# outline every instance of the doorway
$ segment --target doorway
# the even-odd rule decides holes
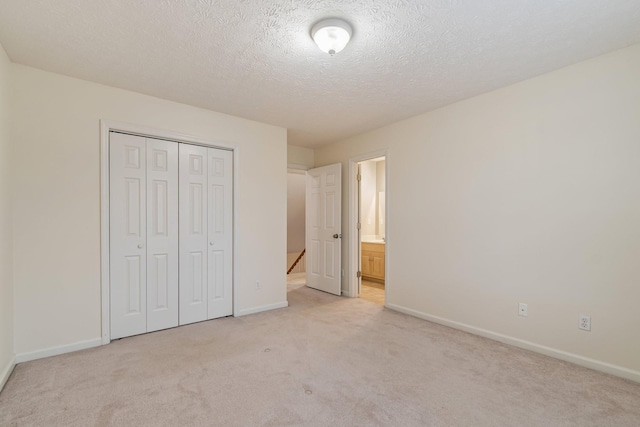
[[[359,297],[363,299],[383,305],[385,301],[385,261],[386,231],[385,223],[386,189],[385,183],[386,161],[384,156],[358,163],[360,189],[359,193],[360,251],[360,263],[361,279]]]
[[[305,237],[305,218],[306,188],[306,170],[288,168],[287,173],[287,284],[295,285],[306,284],[306,260]]]
[[[352,265],[357,266],[356,280],[352,295],[384,306],[386,300],[388,260],[387,253],[387,157],[386,152],[373,154],[352,160],[351,166],[355,169],[355,182],[352,200],[352,215],[357,233],[351,248],[352,256]]]

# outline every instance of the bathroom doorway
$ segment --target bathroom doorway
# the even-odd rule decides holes
[[[359,231],[357,240],[359,267],[359,279],[357,297],[379,304],[384,305],[386,298],[386,214],[387,210],[386,195],[386,155],[357,162],[358,202],[358,220],[357,227]]]

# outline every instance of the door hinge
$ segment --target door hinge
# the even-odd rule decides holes
[[[357,224],[357,230],[360,230],[361,228],[361,224],[359,221]]]
[[[362,275],[361,271],[357,271],[357,278],[361,278],[362,276]]]
[[[361,180],[361,175],[359,172],[357,175],[357,181],[360,182]]]

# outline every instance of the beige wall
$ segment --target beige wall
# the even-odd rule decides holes
[[[386,222],[385,215],[386,203],[385,205],[386,197],[385,193],[386,191],[386,162],[383,160],[376,162],[376,172],[377,192],[376,215],[377,213],[376,222],[376,234],[381,237],[385,237],[385,226]]]
[[[305,247],[305,217],[306,178],[306,174],[302,171],[295,171],[287,174],[287,253],[296,253],[296,258]],[[288,261],[286,265],[291,265]]]
[[[537,350],[628,376],[640,381],[640,338],[635,327],[640,320],[640,177],[640,44],[367,133],[315,151],[317,166],[342,161],[346,172],[349,158],[388,147],[387,172],[388,303],[396,308]],[[579,314],[592,316],[592,332],[584,332],[577,328]],[[350,232],[344,229],[343,263],[347,262]],[[518,302],[528,303],[529,317],[517,316]],[[344,203],[347,207],[348,185],[344,182]],[[345,209],[343,223],[348,224],[349,211]]]
[[[360,163],[360,173],[361,177],[360,188],[360,208],[361,230],[361,237],[377,238],[384,237],[385,232],[384,223],[384,212],[381,213],[381,209],[384,211],[385,202],[380,197],[380,193],[385,191],[385,160],[367,160]]]
[[[14,353],[13,324],[14,311],[13,306],[13,260],[11,216],[12,205],[11,201],[10,174],[11,162],[9,156],[10,151],[8,130],[10,109],[9,108],[9,84],[10,62],[3,49],[0,45],[0,389],[1,389],[10,372],[12,366]]]
[[[12,138],[14,174],[15,338],[15,352],[20,355],[99,339],[101,334],[100,255],[100,189],[99,120],[103,119],[176,132],[214,141],[224,141],[238,146],[239,180],[236,184],[235,289],[241,313],[286,303],[286,281],[283,266],[286,261],[286,177],[287,146],[285,129],[62,76],[14,64],[12,68],[12,85],[15,90]],[[254,284],[260,280],[260,291]]]
[[[297,169],[302,169],[306,170],[314,167],[315,160],[314,159],[314,150],[308,148],[289,145],[287,151],[287,160],[289,167]]]
[[[376,162],[372,161],[365,161],[360,164],[361,186],[360,206],[361,210],[360,214],[361,220],[361,236],[377,236],[377,230],[376,224],[377,212],[377,171]]]

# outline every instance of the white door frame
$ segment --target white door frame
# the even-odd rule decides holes
[[[116,131],[139,136],[205,146],[233,151],[233,212],[237,211],[238,190],[237,188],[239,168],[239,147],[235,144],[219,140],[213,141],[170,131],[146,127],[128,123],[103,120],[100,120],[100,189],[101,239],[101,329],[102,346],[110,343],[110,301],[109,250],[110,246],[109,235],[109,227],[110,221],[109,212],[109,132]],[[235,236],[237,235],[236,224],[234,220],[233,237],[233,315],[239,312],[238,294],[235,290],[235,277],[237,277],[236,248]]]
[[[384,149],[356,156],[349,159],[348,186],[349,200],[348,204],[349,210],[349,216],[348,225],[349,229],[348,238],[349,269],[348,292],[348,297],[358,297],[358,286],[359,280],[357,277],[360,253],[360,242],[358,236],[357,224],[358,220],[358,186],[357,179],[358,163],[380,157],[385,157],[385,264],[385,306],[388,300],[388,294],[389,284],[388,279],[390,262],[389,237],[389,202],[389,169],[390,165],[389,158],[389,149]]]

